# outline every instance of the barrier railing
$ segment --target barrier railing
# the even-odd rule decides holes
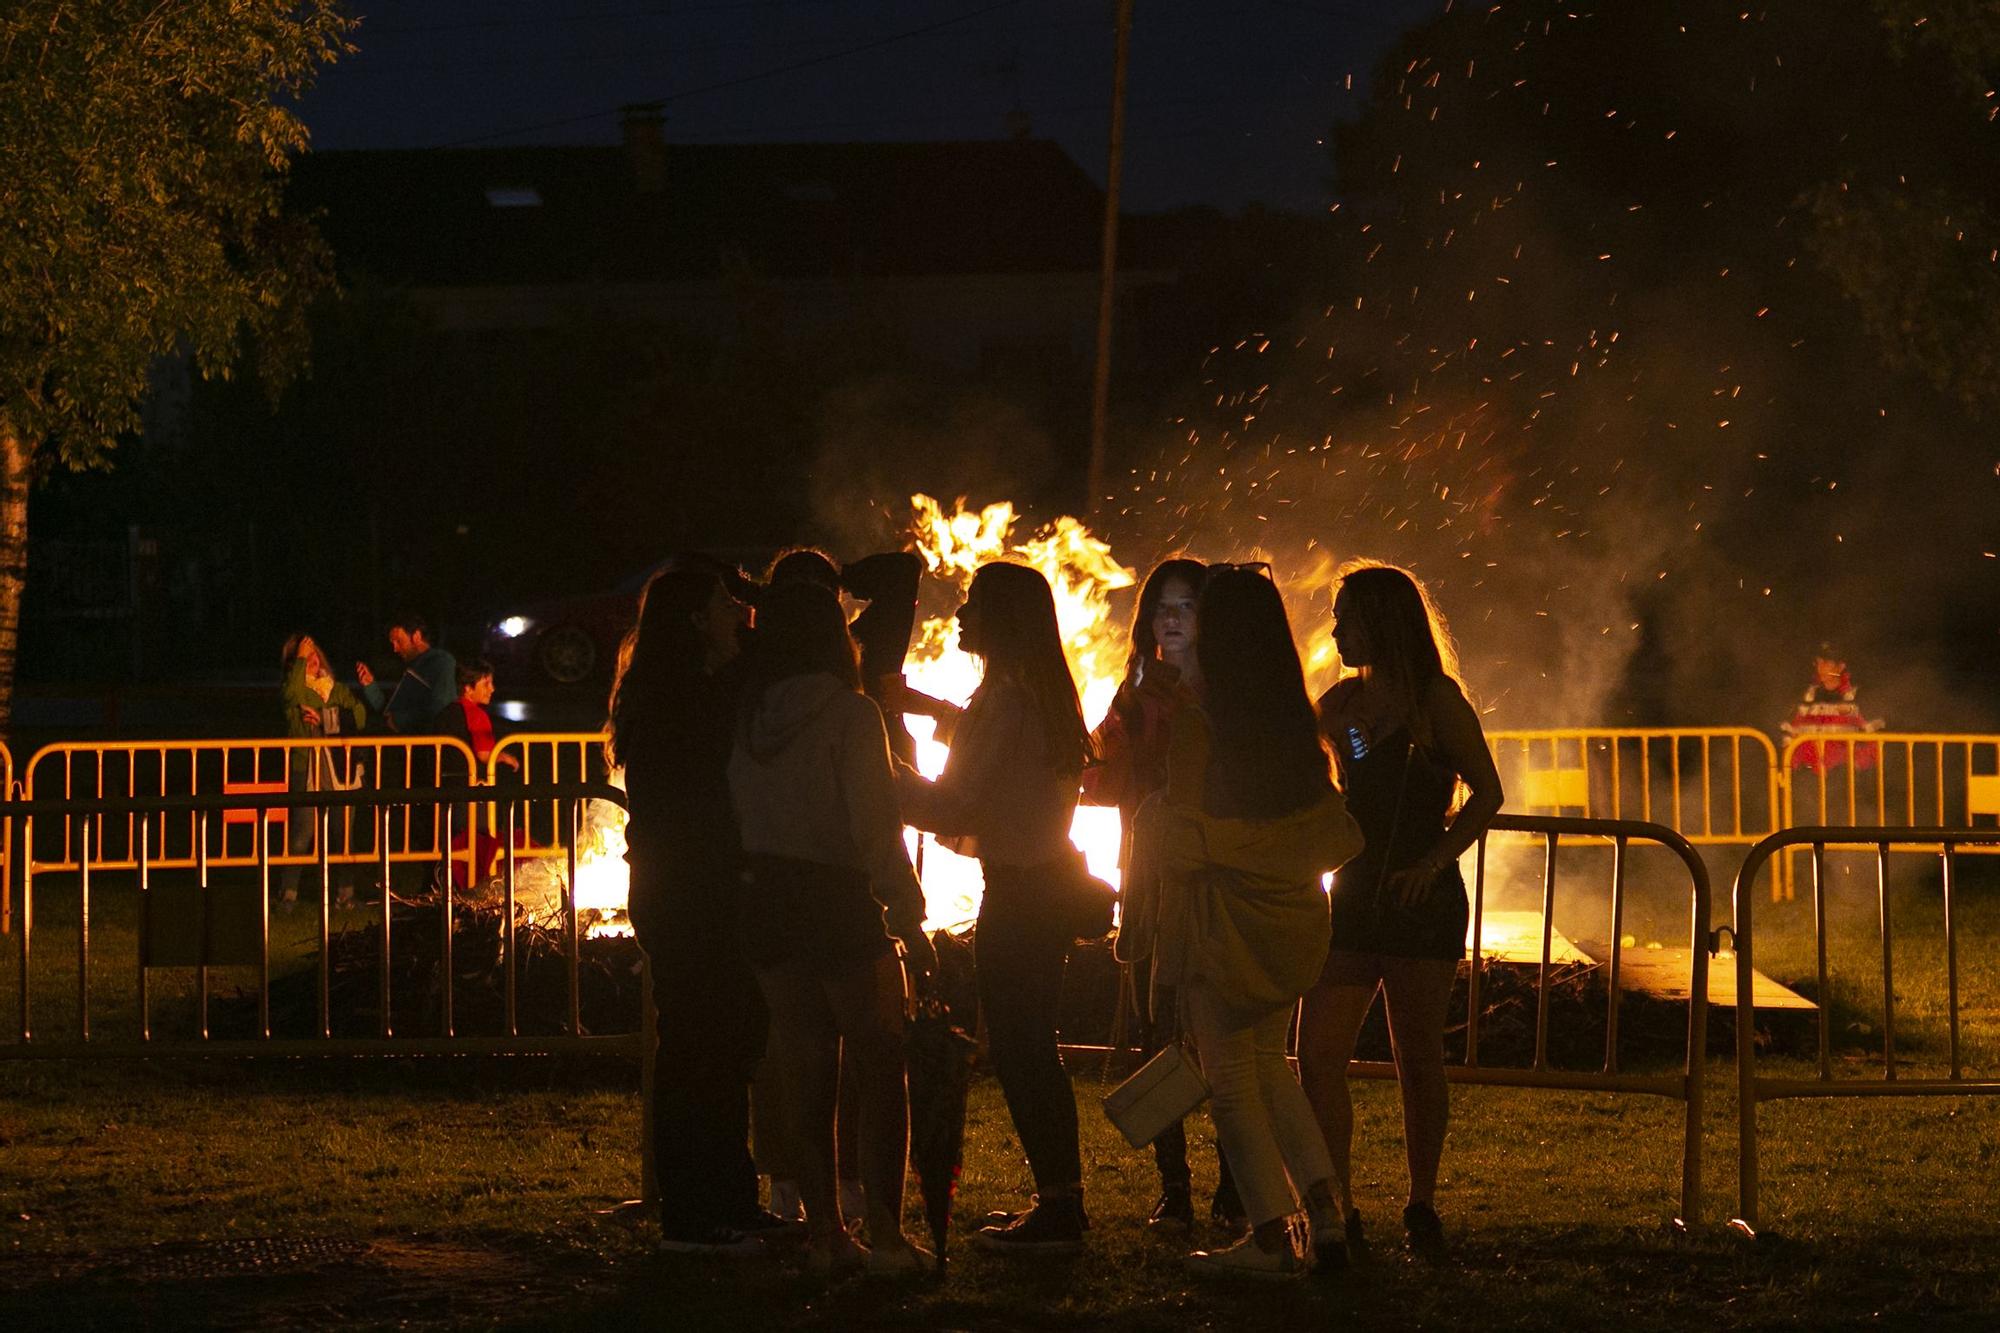
[[[1739,727],[1708,728],[1584,728],[1492,731],[1487,734],[1511,807],[1529,813],[1645,821],[1666,825],[1695,845],[1750,845],[1779,827],[1781,771],[1775,746],[1765,732]]]
[[[576,895],[578,847],[572,838],[561,851],[568,862],[556,896],[567,993],[558,1035],[521,1035],[519,943],[524,925],[516,896],[516,857],[503,849],[498,943],[502,998],[500,1032],[476,1037],[458,1033],[454,1008],[454,886],[450,874],[433,877],[437,926],[436,1011],[425,1016],[435,1035],[398,1036],[391,968],[396,897],[387,887],[394,843],[388,829],[392,810],[428,806],[444,846],[473,803],[493,799],[489,790],[461,785],[424,791],[243,792],[219,795],[84,799],[31,799],[0,802],[0,827],[22,822],[19,916],[13,962],[18,973],[15,1040],[0,1042],[0,1058],[188,1054],[531,1053],[587,1049],[639,1054],[638,1013],[632,1034],[598,1037],[584,1031],[580,994],[580,914]],[[271,823],[264,815],[277,810],[316,820],[319,880],[312,967],[314,1024],[309,1038],[272,1036]],[[334,1036],[329,869],[337,863],[327,833],[335,813],[367,815],[383,886],[372,934],[377,984],[372,1037]],[[36,1037],[36,1003],[48,993],[38,982],[36,940],[56,924],[38,922],[34,899],[36,876],[52,872],[31,854],[36,825],[62,828],[74,855],[63,876],[77,887],[74,927],[75,1009],[67,1039],[51,1041]],[[93,1033],[93,908],[100,873],[121,867],[136,870],[133,978],[137,1040],[101,1041]],[[210,1021],[211,969],[255,968],[255,1034],[247,1039],[213,1039]],[[191,1041],[155,1039],[152,1015],[152,974],[167,967],[194,971],[197,1038]],[[574,783],[521,788],[500,800],[510,833],[523,802],[554,802],[566,808],[570,829],[580,826],[585,803],[602,800],[624,807],[624,793],[603,784]],[[253,882],[224,884],[211,875],[225,863],[207,854],[210,830],[238,810],[251,810]],[[183,816],[193,821],[193,882],[154,882],[168,864],[154,854],[153,831],[161,818],[174,828]],[[134,858],[99,855],[97,827],[119,828],[123,819],[133,831]]]
[[[2000,1094],[2000,1080],[1964,1078],[1961,1044],[1955,881],[1956,859],[1959,849],[2000,851],[2000,829],[1977,830],[1873,825],[1789,827],[1759,842],[1748,855],[1734,885],[1734,937],[1738,997],[1749,997],[1755,973],[1754,882],[1766,859],[1800,847],[1810,849],[1813,930],[1817,986],[1817,1073],[1808,1079],[1759,1075],[1753,1007],[1739,1001],[1736,1035],[1739,1108],[1739,1194],[1737,1216],[1732,1225],[1752,1234],[1759,1223],[1759,1169],[1757,1107],[1761,1102],[1781,1099],[1862,1096],[1951,1096]],[[1828,848],[1869,848],[1875,852],[1883,1012],[1881,1077],[1873,1079],[1836,1077],[1831,1054],[1825,853]],[[1896,1068],[1894,936],[1888,877],[1888,858],[1892,850],[1935,852],[1941,862],[1949,1076],[1945,1078],[1900,1078]]]
[[[12,891],[12,825],[0,825],[0,936],[12,933],[14,911]],[[10,749],[0,741],[0,798],[11,798],[15,793],[14,761]]]
[[[358,736],[354,737],[61,743],[42,747],[28,761],[22,795],[29,800],[122,803],[117,814],[105,803],[90,816],[96,870],[137,869],[143,822],[133,802],[181,797],[243,797],[198,831],[195,810],[155,808],[143,820],[153,869],[251,865],[273,831],[279,845],[265,852],[277,866],[309,866],[325,851],[335,864],[369,864],[386,852],[391,863],[435,860],[447,845],[425,801],[395,800],[398,794],[469,784],[481,777],[470,749],[457,739],[442,737]],[[79,870],[78,822],[44,822],[28,851],[32,872]],[[397,810],[394,819],[356,824],[352,813],[361,803],[330,798],[354,793],[381,798]],[[291,812],[324,806],[343,812],[333,824]],[[314,800],[260,799],[308,792]]]
[[[605,733],[599,732],[518,732],[499,738],[486,763],[483,779],[490,786],[510,788],[518,784],[533,785],[574,782],[602,782],[609,779],[609,767],[604,756]],[[561,814],[555,803],[539,803],[526,806],[522,823],[524,856],[547,856],[558,843]],[[488,834],[497,833],[489,810]]]
[[[1825,736],[1804,734],[1788,741],[1783,755],[1787,776],[1782,827],[1867,825],[1903,829],[1918,827],[1973,829],[1984,819],[2000,821],[2000,735],[1896,732]],[[1870,846],[1869,839],[1846,845]]]
[[[1658,1095],[1684,1103],[1680,1221],[1690,1227],[1699,1220],[1702,1171],[1701,1126],[1707,1039],[1710,885],[1705,865],[1688,837],[1659,824],[1641,821],[1502,814],[1476,847],[1471,892],[1471,939],[1481,941],[1486,907],[1487,845],[1490,834],[1526,835],[1540,840],[1544,846],[1534,1051],[1530,1067],[1480,1064],[1481,990],[1487,963],[1480,948],[1471,950],[1467,991],[1465,1060],[1446,1067],[1453,1082]],[[1685,1049],[1679,1070],[1669,1073],[1632,1073],[1620,1069],[1620,1013],[1628,850],[1632,841],[1657,845],[1678,858],[1689,873],[1689,991]],[[1558,850],[1566,839],[1610,844],[1612,852],[1605,1046],[1602,1066],[1596,1070],[1562,1070],[1551,1067],[1548,1056]],[[1355,1061],[1349,1071],[1360,1077],[1395,1078],[1393,1064]]]

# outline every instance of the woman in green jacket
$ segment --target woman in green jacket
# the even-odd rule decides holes
[[[324,653],[310,635],[296,632],[287,639],[281,653],[283,668],[281,703],[287,738],[314,738],[360,733],[366,721],[367,707],[353,691],[333,678]],[[301,746],[288,749],[287,767],[288,785],[292,791],[315,791],[344,787],[347,766],[326,747]],[[289,856],[303,856],[315,852],[316,808],[298,807],[286,813],[286,851]],[[282,902],[287,908],[296,904],[301,865],[289,864],[282,870]]]

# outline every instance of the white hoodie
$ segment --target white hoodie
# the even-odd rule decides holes
[[[734,743],[728,771],[731,793],[746,852],[864,870],[875,898],[885,906],[893,934],[923,919],[923,897],[904,842],[884,722],[876,704],[828,673],[816,673],[783,679],[770,687]]]

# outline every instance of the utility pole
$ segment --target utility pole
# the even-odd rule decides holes
[[[1116,0],[1115,49],[1102,240],[1098,319],[1092,392],[1090,451],[1088,467],[1086,512],[1094,512],[1104,501],[1108,479],[1108,405],[1126,93],[1133,0]]]

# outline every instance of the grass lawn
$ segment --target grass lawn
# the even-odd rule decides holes
[[[818,1286],[790,1264],[732,1265],[652,1256],[649,1227],[594,1213],[637,1188],[635,1069],[544,1060],[0,1062],[0,1327],[517,1327],[1095,1329],[1435,1328],[1958,1327],[2000,1327],[2000,1101],[1969,1098],[1775,1103],[1762,1108],[1765,1237],[1754,1247],[1721,1230],[1735,1190],[1734,1066],[1720,1049],[1710,1068],[1705,1224],[1683,1238],[1666,1226],[1678,1193],[1680,1106],[1665,1100],[1458,1086],[1440,1201],[1456,1253],[1446,1267],[1412,1264],[1400,1254],[1401,1138],[1393,1086],[1360,1083],[1356,1178],[1375,1248],[1374,1260],[1339,1278],[1274,1289],[1197,1284],[1180,1266],[1184,1245],[1146,1235],[1140,1223],[1155,1194],[1150,1155],[1128,1151],[1095,1108],[1108,1074],[1095,1059],[1075,1064],[1094,1232],[1082,1259],[1053,1263],[987,1257],[959,1234],[950,1278],[936,1287]],[[1943,1054],[1941,936],[1932,895],[1918,882],[1897,891],[1898,1036],[1908,1071],[1933,1072]],[[1880,975],[1870,879],[1866,894],[1844,893],[1834,914],[1836,1061],[1842,1073],[1879,1074]],[[1991,1074],[2000,1063],[2000,904],[1967,895],[1960,947],[1968,1070]],[[975,1085],[959,1214],[965,1221],[1024,1197],[1027,1177],[994,1084]],[[1803,903],[1761,906],[1759,966],[1787,982],[1811,979]],[[1213,1184],[1211,1131],[1192,1125],[1198,1191]],[[1812,1063],[1786,1055],[1770,1067],[1808,1072]]]

